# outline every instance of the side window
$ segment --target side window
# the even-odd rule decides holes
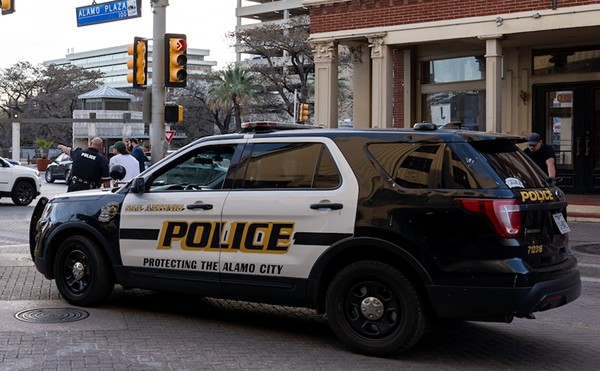
[[[407,188],[440,189],[467,189],[478,188],[477,183],[463,162],[456,156],[448,145],[443,143],[379,143],[369,145],[368,150],[383,169],[398,185]]]
[[[235,151],[235,145],[222,145],[218,146],[212,146],[202,147],[195,151],[190,152],[185,155],[173,161],[169,166],[165,166],[161,171],[155,174],[148,191],[153,192],[176,191],[192,191],[221,189],[228,171],[232,157]]]
[[[254,144],[251,155],[241,173],[245,175],[242,183],[242,188],[249,189],[267,188],[272,189],[312,189],[316,188],[325,189],[336,188],[340,183],[341,177],[331,155],[324,144],[318,143],[260,143]]]

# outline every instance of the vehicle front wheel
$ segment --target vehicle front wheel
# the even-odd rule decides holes
[[[50,169],[47,169],[45,173],[45,177],[44,177],[46,182],[48,183],[52,183],[56,180],[53,177],[51,172]]]
[[[327,291],[326,306],[327,315],[330,326],[338,338],[351,349],[359,353],[374,356],[386,356],[408,350],[421,338],[425,330],[426,323],[423,305],[412,283],[402,273],[392,266],[377,261],[362,261],[347,266],[334,277]]]
[[[12,193],[12,200],[16,205],[21,206],[27,206],[33,201],[36,196],[36,191],[34,186],[30,182],[24,181],[19,181],[14,185]]]
[[[94,242],[84,236],[73,236],[64,240],[59,247],[54,264],[54,274],[57,287],[64,299],[71,304],[81,306],[91,306],[103,303],[107,300],[113,290],[114,284],[107,260]]]

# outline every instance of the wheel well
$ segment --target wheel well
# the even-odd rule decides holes
[[[17,178],[13,184],[12,190],[14,191],[14,190],[16,186],[19,182],[26,182],[33,186],[33,188],[37,190],[36,184],[34,180],[30,178],[24,177],[20,178]]]
[[[398,254],[387,248],[378,245],[376,241],[366,241],[356,245],[344,247],[336,254],[334,258],[329,259],[318,279],[316,294],[316,307],[319,312],[324,312],[326,299],[327,290],[331,282],[336,274],[345,267],[351,264],[362,261],[377,261],[391,266],[403,273],[412,284],[425,305],[428,303],[425,285],[422,278],[412,265]]]
[[[108,263],[112,265],[112,261],[105,250],[99,247],[102,245],[99,239],[90,232],[83,229],[75,228],[67,228],[59,232],[52,238],[52,242],[48,245],[47,258],[47,274],[49,279],[54,279],[54,263],[56,258],[56,254],[62,242],[69,237],[74,236],[81,236],[87,238],[91,241],[96,244],[100,252]],[[110,271],[113,276],[112,278],[114,281],[114,269],[111,268]]]

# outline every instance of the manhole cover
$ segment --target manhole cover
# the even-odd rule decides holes
[[[600,244],[595,243],[597,244],[585,244],[573,246],[572,248],[577,251],[583,253],[600,255]]]
[[[19,312],[15,316],[18,320],[33,323],[60,323],[73,322],[85,319],[89,316],[89,313],[83,310],[72,308],[39,308]]]

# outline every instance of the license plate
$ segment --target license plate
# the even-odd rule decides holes
[[[553,218],[561,234],[565,234],[571,231],[571,230],[566,221],[562,213],[556,213],[558,214],[553,214]]]

